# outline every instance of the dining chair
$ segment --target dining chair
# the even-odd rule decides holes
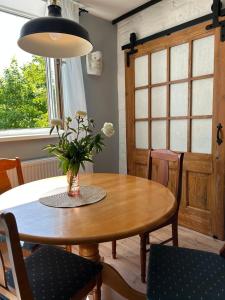
[[[97,285],[101,282],[101,274],[102,266],[100,263],[96,263],[64,250],[56,246],[42,246],[24,260],[21,249],[16,221],[13,213],[2,213],[0,216],[0,226],[1,232],[6,236],[7,248],[11,266],[11,269],[7,271],[4,267],[4,262],[0,254],[0,299],[25,300],[47,300],[55,299],[59,300],[78,299],[82,299]]]
[[[225,289],[224,285],[225,271],[225,247],[221,248],[220,255],[214,253],[170,246],[156,245],[152,244],[150,250],[147,285],[147,300],[166,300],[171,299],[182,300],[186,300],[190,299],[195,300],[210,300],[214,299],[223,300],[225,299]]]
[[[178,153],[168,150],[149,150],[148,156],[147,171],[147,179],[156,181],[165,186],[168,187],[169,180],[170,174],[169,170],[170,164],[174,164],[175,170],[173,177],[173,181],[172,185],[175,191],[174,193],[177,204],[176,212],[170,219],[153,230],[151,232],[159,229],[163,227],[168,225],[172,225],[172,237],[162,242],[164,244],[172,241],[174,246],[178,246],[178,215],[181,198],[182,186],[182,179],[183,161],[184,153]],[[146,251],[148,251],[146,248],[147,244],[150,243],[149,236],[150,232],[146,232],[140,235],[140,253],[141,275],[141,279],[144,283],[146,279]],[[116,241],[112,241],[112,254],[113,258],[116,258]],[[156,170],[153,177],[153,159],[156,166]]]
[[[14,159],[0,158],[0,194],[5,192],[12,188],[12,183],[11,185],[10,179],[8,175],[8,171],[15,169],[17,177],[18,185],[20,185],[24,184],[24,179],[22,171],[21,162],[21,160],[17,157]],[[30,255],[34,250],[36,250],[39,245],[37,244],[29,243],[25,242],[24,244],[23,242],[23,250],[24,256]],[[5,263],[8,267],[8,257],[6,257],[5,252],[6,248],[5,241],[4,237],[0,235],[0,249],[2,252],[5,259]],[[72,252],[72,246],[70,245],[66,245],[65,248],[67,251]]]
[[[19,158],[17,157],[14,159],[0,158],[0,194],[4,193],[12,188],[12,185],[10,179],[8,175],[8,171],[13,170],[17,171],[16,172],[18,185],[20,185],[24,184],[24,180],[21,166],[21,162]],[[7,253],[7,249],[5,237],[6,236],[0,235],[0,245],[1,255],[3,256],[4,260],[5,266],[10,267],[9,259]],[[37,246],[36,244],[28,243],[24,243],[23,246],[23,252],[24,256],[27,256],[31,254],[31,252],[35,250]]]
[[[7,191],[12,188],[12,187],[7,171],[14,169],[15,169],[17,174],[18,184],[20,185],[24,184],[24,180],[22,172],[21,163],[20,159],[17,156],[15,159],[11,159],[1,158],[0,161],[0,194],[1,194]]]

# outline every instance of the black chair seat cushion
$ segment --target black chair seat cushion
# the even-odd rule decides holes
[[[29,281],[33,294],[35,300],[68,300],[77,292],[93,279],[95,278],[102,268],[101,264],[90,261],[72,253],[63,250],[58,247],[52,246],[42,246],[31,255],[25,259],[25,263],[28,275]],[[12,272],[8,272],[7,279],[9,286],[14,287]]]
[[[201,251],[175,247],[158,245],[151,245],[148,274],[147,287],[147,292],[148,300],[190,300],[208,300],[225,299],[225,259],[218,255],[212,253]]]

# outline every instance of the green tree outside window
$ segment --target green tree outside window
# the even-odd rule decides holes
[[[40,128],[49,127],[48,117],[47,94],[46,76],[45,61],[43,57],[33,56],[31,61],[19,67],[16,57],[12,59],[9,67],[4,70],[3,75],[0,75],[0,130],[8,129],[29,128]]]

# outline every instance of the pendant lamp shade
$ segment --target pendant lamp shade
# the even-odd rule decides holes
[[[36,55],[53,58],[66,58],[87,55],[93,48],[93,47],[90,41],[88,32],[81,26],[77,23],[71,20],[61,17],[61,8],[56,5],[49,5],[49,17],[44,17],[33,19],[24,24],[21,30],[20,35],[18,42],[19,47],[25,51],[30,53]]]

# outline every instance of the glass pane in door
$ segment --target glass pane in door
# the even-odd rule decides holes
[[[211,154],[212,150],[212,119],[195,119],[193,120],[192,121],[192,147],[191,151],[195,153],[200,153]]]
[[[210,78],[206,79],[193,81],[192,86],[192,115],[196,116],[197,115],[212,115],[213,109],[213,78]]]
[[[170,80],[175,80],[184,79],[188,77],[189,54],[189,44],[187,43],[180,45],[170,48]]]
[[[143,118],[148,118],[148,89],[145,89],[141,90],[137,90],[135,93],[135,117],[136,119]]]
[[[187,127],[188,129],[187,123],[188,125],[187,120],[172,120],[170,123],[170,149],[174,151],[187,152]]]
[[[135,59],[135,87],[138,87],[148,85],[148,55],[144,55],[146,56],[142,56]]]
[[[165,82],[167,81],[167,50],[163,50],[151,54],[151,84],[155,84]]]
[[[153,118],[156,117],[166,117],[167,110],[166,112],[167,106],[167,87],[165,86],[162,86],[158,87],[152,88],[151,93],[151,115]]]
[[[203,75],[212,74],[214,71],[214,36],[209,36],[204,38],[195,40],[193,43],[193,76],[199,76]]]
[[[152,121],[152,149],[166,149],[166,121]]]
[[[139,149],[148,149],[148,122],[146,121],[137,121],[135,125],[135,134],[136,148]]]
[[[170,90],[170,114],[172,117],[181,116],[187,116],[188,112],[188,83],[186,82],[187,83],[173,84],[171,85]]]

